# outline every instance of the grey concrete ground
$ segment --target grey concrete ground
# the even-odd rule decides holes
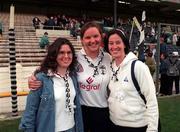
[[[1,103],[0,108],[0,120],[4,120],[9,119],[16,118],[20,117],[22,113],[21,110],[22,112],[25,108],[26,100],[26,96],[18,96],[18,101],[17,99],[18,103],[18,116],[12,116],[12,110],[11,97],[0,98],[0,105]]]

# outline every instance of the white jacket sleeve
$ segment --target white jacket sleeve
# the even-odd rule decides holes
[[[145,115],[145,120],[147,121],[148,125],[147,131],[145,132],[157,132],[158,130],[158,125],[159,113],[157,100],[156,95],[156,89],[154,83],[154,82],[151,75],[148,66],[143,63],[139,61],[135,64],[135,75],[140,87],[142,93],[145,97],[147,102],[146,105],[147,109]]]

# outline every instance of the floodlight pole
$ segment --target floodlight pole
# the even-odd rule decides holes
[[[114,27],[117,28],[117,0],[114,0]]]

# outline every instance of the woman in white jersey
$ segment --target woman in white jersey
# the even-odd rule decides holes
[[[109,82],[110,78],[109,73],[110,69],[109,69],[111,58],[109,54],[104,52],[101,47],[102,41],[102,31],[100,27],[97,23],[93,22],[87,22],[81,29],[81,40],[83,48],[79,51],[77,55],[77,59],[79,64],[77,70],[78,80],[82,97],[81,97],[80,101],[82,106],[83,120],[85,131],[86,132],[90,131],[91,132],[110,132],[109,127],[109,114],[107,100],[108,96],[107,95],[107,86]]]
[[[28,94],[26,108],[24,112],[21,120],[20,129],[26,132],[84,132],[83,127],[83,122],[82,117],[81,106],[79,100],[79,90],[76,75],[75,68],[77,61],[75,55],[75,51],[70,41],[64,38],[59,38],[49,46],[47,55],[46,56],[40,67],[36,72],[37,79],[41,81],[42,85],[38,90],[30,91],[29,96]]]
[[[130,49],[129,42],[123,31],[118,29],[114,29],[108,33],[105,42],[105,48],[112,56],[113,60],[110,66],[111,67],[112,77],[108,86],[110,91],[110,94],[108,99],[110,114],[110,118],[113,123],[113,129],[110,130],[113,132],[157,132],[158,124],[158,117],[159,115],[158,110],[158,106],[155,92],[155,88],[153,80],[147,65],[140,61],[136,61],[134,69],[135,77],[139,85],[141,93],[143,94],[146,100],[146,104],[139,94],[133,83],[131,75],[131,65],[134,60],[137,60],[137,57],[133,53],[129,51]]]
[[[101,47],[102,41],[102,30],[100,26],[96,23],[94,22],[87,22],[81,29],[81,40],[83,48],[77,53],[77,58],[78,62],[77,71],[79,85],[81,93],[81,97],[80,100],[82,107],[83,118],[84,128],[85,132],[112,132],[109,129],[110,124],[109,119],[109,113],[107,101],[108,96],[107,95],[107,86],[109,82],[110,78],[109,74],[110,68],[110,64],[111,58],[109,54],[104,52]],[[32,88],[37,88],[39,87],[41,82],[35,81],[36,79],[31,77],[31,79],[29,79],[29,87]]]

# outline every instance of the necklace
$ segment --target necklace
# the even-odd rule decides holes
[[[114,60],[111,62],[110,63],[110,67],[113,74],[111,80],[115,79],[114,80],[114,81],[118,81],[117,74],[120,69],[120,67],[118,67],[118,68],[115,72],[112,66],[112,64]]]
[[[59,73],[55,73],[62,78],[63,78],[64,82],[65,82],[66,90],[65,89],[66,99],[65,98],[66,101],[66,106],[65,106],[68,111],[68,112],[72,113],[73,111],[72,110],[72,106],[70,100],[70,90],[69,86],[68,77],[69,72],[67,71],[65,75],[65,76],[62,77]]]
[[[93,77],[94,77],[99,74],[98,67],[102,62],[104,55],[104,54],[101,50],[101,57],[97,65],[95,65],[88,59],[86,55],[84,55],[84,57],[88,63],[90,67],[91,67],[95,70],[94,71]]]

